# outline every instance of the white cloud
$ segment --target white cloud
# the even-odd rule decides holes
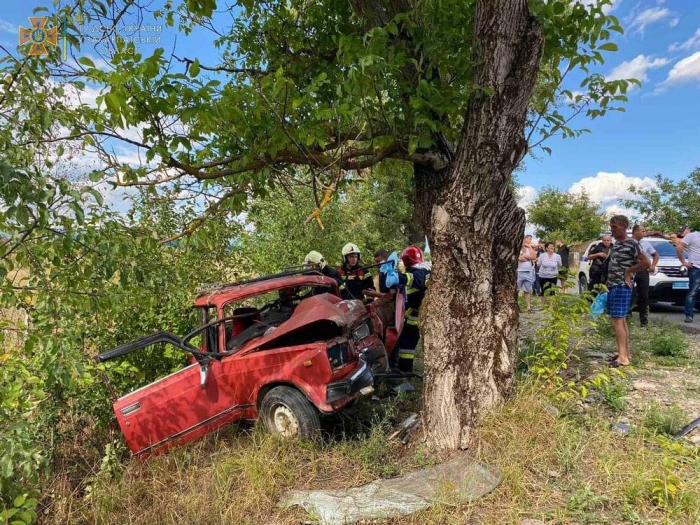
[[[630,61],[623,62],[612,70],[606,77],[607,80],[618,80],[630,78],[635,78],[644,82],[649,80],[647,73],[648,70],[665,66],[670,62],[665,58],[654,58],[640,54]]]
[[[16,34],[18,34],[18,26],[12,23],[2,19],[0,19],[0,31]]]
[[[573,193],[580,193],[584,191],[590,196],[591,200],[603,204],[613,204],[620,199],[634,199],[637,197],[628,189],[631,185],[643,189],[650,189],[656,187],[656,182],[651,178],[630,177],[620,172],[599,172],[593,177],[586,177],[575,183],[568,190]]]
[[[526,210],[528,206],[534,202],[537,196],[537,191],[534,187],[530,186],[521,186],[518,191],[518,206]]]
[[[682,43],[677,42],[668,47],[669,52],[675,52],[685,50],[689,50],[700,46],[700,27],[695,32],[689,39]]]
[[[612,3],[603,7],[603,12],[607,14],[608,13],[616,8],[623,0],[612,0]],[[596,5],[600,0],[576,0],[586,6]]]
[[[677,26],[680,21],[681,20],[677,17],[669,21],[669,27],[671,27],[672,28]]]
[[[690,83],[696,83],[700,84],[700,50],[692,55],[677,62],[669,72],[666,80],[658,85],[654,92],[657,94],[663,92],[669,87],[674,85]]]
[[[643,33],[646,27],[652,24],[671,17],[673,14],[671,10],[667,8],[655,7],[645,10],[635,15],[632,19],[629,25],[629,30]]]

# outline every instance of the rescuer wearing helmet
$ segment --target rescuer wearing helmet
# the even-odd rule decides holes
[[[417,246],[409,246],[401,252],[400,260],[405,266],[405,273],[398,273],[391,259],[380,268],[380,272],[386,273],[386,283],[387,287],[406,286],[406,304],[403,327],[397,343],[389,357],[390,365],[393,369],[397,367],[403,372],[412,372],[415,349],[420,338],[418,316],[420,307],[425,294],[427,283],[430,277],[431,266],[429,262],[425,262],[422,251]]]
[[[328,266],[322,254],[317,251],[310,251],[306,256],[303,263],[310,268],[316,269],[325,276],[330,277],[336,280],[340,287],[342,284],[343,280],[337,270]]]
[[[364,300],[362,290],[369,290],[376,291],[371,273],[367,269],[360,266],[360,260],[361,252],[357,245],[348,242],[342,249],[343,265],[337,270],[342,280],[341,289],[341,296],[346,299]]]

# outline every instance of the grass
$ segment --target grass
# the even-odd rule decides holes
[[[582,414],[574,404],[559,404],[560,416],[551,415],[551,400],[537,386],[524,382],[506,405],[483,424],[472,452],[476,457],[504,471],[504,481],[498,489],[484,499],[463,506],[456,503],[446,494],[431,509],[385,523],[426,524],[517,524],[527,518],[564,523],[604,523],[626,521],[689,524],[700,521],[700,457],[696,451],[676,442],[671,450],[660,437],[675,429],[675,422],[664,420],[663,411],[649,410],[642,431],[623,438],[611,432],[604,409]],[[434,462],[435,458],[420,444],[406,447],[388,442],[386,436],[403,398],[380,412],[369,431],[356,439],[337,436],[314,442],[295,442],[275,439],[256,429],[249,431],[234,428],[147,462],[126,461],[119,477],[97,476],[88,490],[71,487],[67,480],[56,479],[48,492],[53,494],[44,523],[157,524],[296,524],[308,519],[300,509],[281,510],[277,503],[286,490],[352,487]],[[669,489],[679,484],[674,494],[664,498]]]
[[[651,404],[640,416],[629,415],[634,431],[623,437],[611,430],[612,423],[626,410],[629,379],[605,383],[584,405],[574,400],[553,402],[550,394],[522,374],[513,396],[501,409],[483,422],[470,453],[504,472],[503,483],[489,496],[468,504],[459,504],[448,490],[438,495],[436,504],[413,515],[381,522],[387,524],[519,524],[526,519],[538,519],[550,523],[659,523],[685,525],[700,523],[700,449],[670,437],[689,419],[680,408]],[[93,475],[81,480],[55,476],[45,490],[43,522],[47,524],[95,523],[100,525],[123,524],[298,524],[312,519],[301,509],[281,509],[277,503],[289,489],[331,489],[357,486],[382,477],[390,477],[439,461],[420,441],[420,431],[407,447],[387,440],[387,436],[405,416],[420,409],[419,391],[378,403],[364,399],[350,414],[329,420],[324,438],[311,442],[291,442],[273,438],[258,429],[229,428],[196,443],[146,462],[124,459],[113,469],[95,468]],[[659,334],[675,333],[664,326],[644,330],[632,324],[632,350],[640,364],[662,359],[684,361],[679,355],[654,355],[652,343]],[[615,345],[605,323],[598,323],[593,331],[597,345]],[[385,395],[391,385],[385,385],[378,392]],[[586,378],[585,363],[579,363]]]
[[[677,406],[663,407],[657,403],[651,403],[644,415],[642,422],[644,428],[653,434],[659,434],[668,436],[672,436],[679,432],[684,425],[688,422],[688,416]]]
[[[623,380],[616,380],[609,382],[605,382],[599,390],[601,396],[605,405],[615,412],[623,412],[627,405],[625,398],[631,390],[627,382]]]

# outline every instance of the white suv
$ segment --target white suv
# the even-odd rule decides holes
[[[689,288],[688,269],[680,264],[676,252],[675,246],[668,240],[661,237],[646,237],[645,239],[651,243],[660,255],[655,274],[650,272],[649,297],[650,302],[669,302],[679,305],[684,304],[686,294]],[[578,272],[579,294],[588,290],[589,270],[591,263],[587,256],[593,248],[603,241],[599,240],[591,243],[582,256]],[[700,297],[698,297],[698,305],[700,305]]]

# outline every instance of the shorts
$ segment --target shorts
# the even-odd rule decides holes
[[[518,272],[517,281],[517,290],[527,293],[532,293],[533,289],[533,280],[531,272]]]
[[[557,277],[548,278],[540,276],[540,280],[542,289],[542,296],[546,296],[549,289],[555,290],[557,287]]]
[[[611,318],[624,318],[627,316],[631,302],[633,290],[625,284],[621,285],[616,285],[609,287],[607,302],[607,311]]]
[[[563,281],[567,280],[568,276],[568,268],[564,266],[563,266],[558,269],[558,278]]]

